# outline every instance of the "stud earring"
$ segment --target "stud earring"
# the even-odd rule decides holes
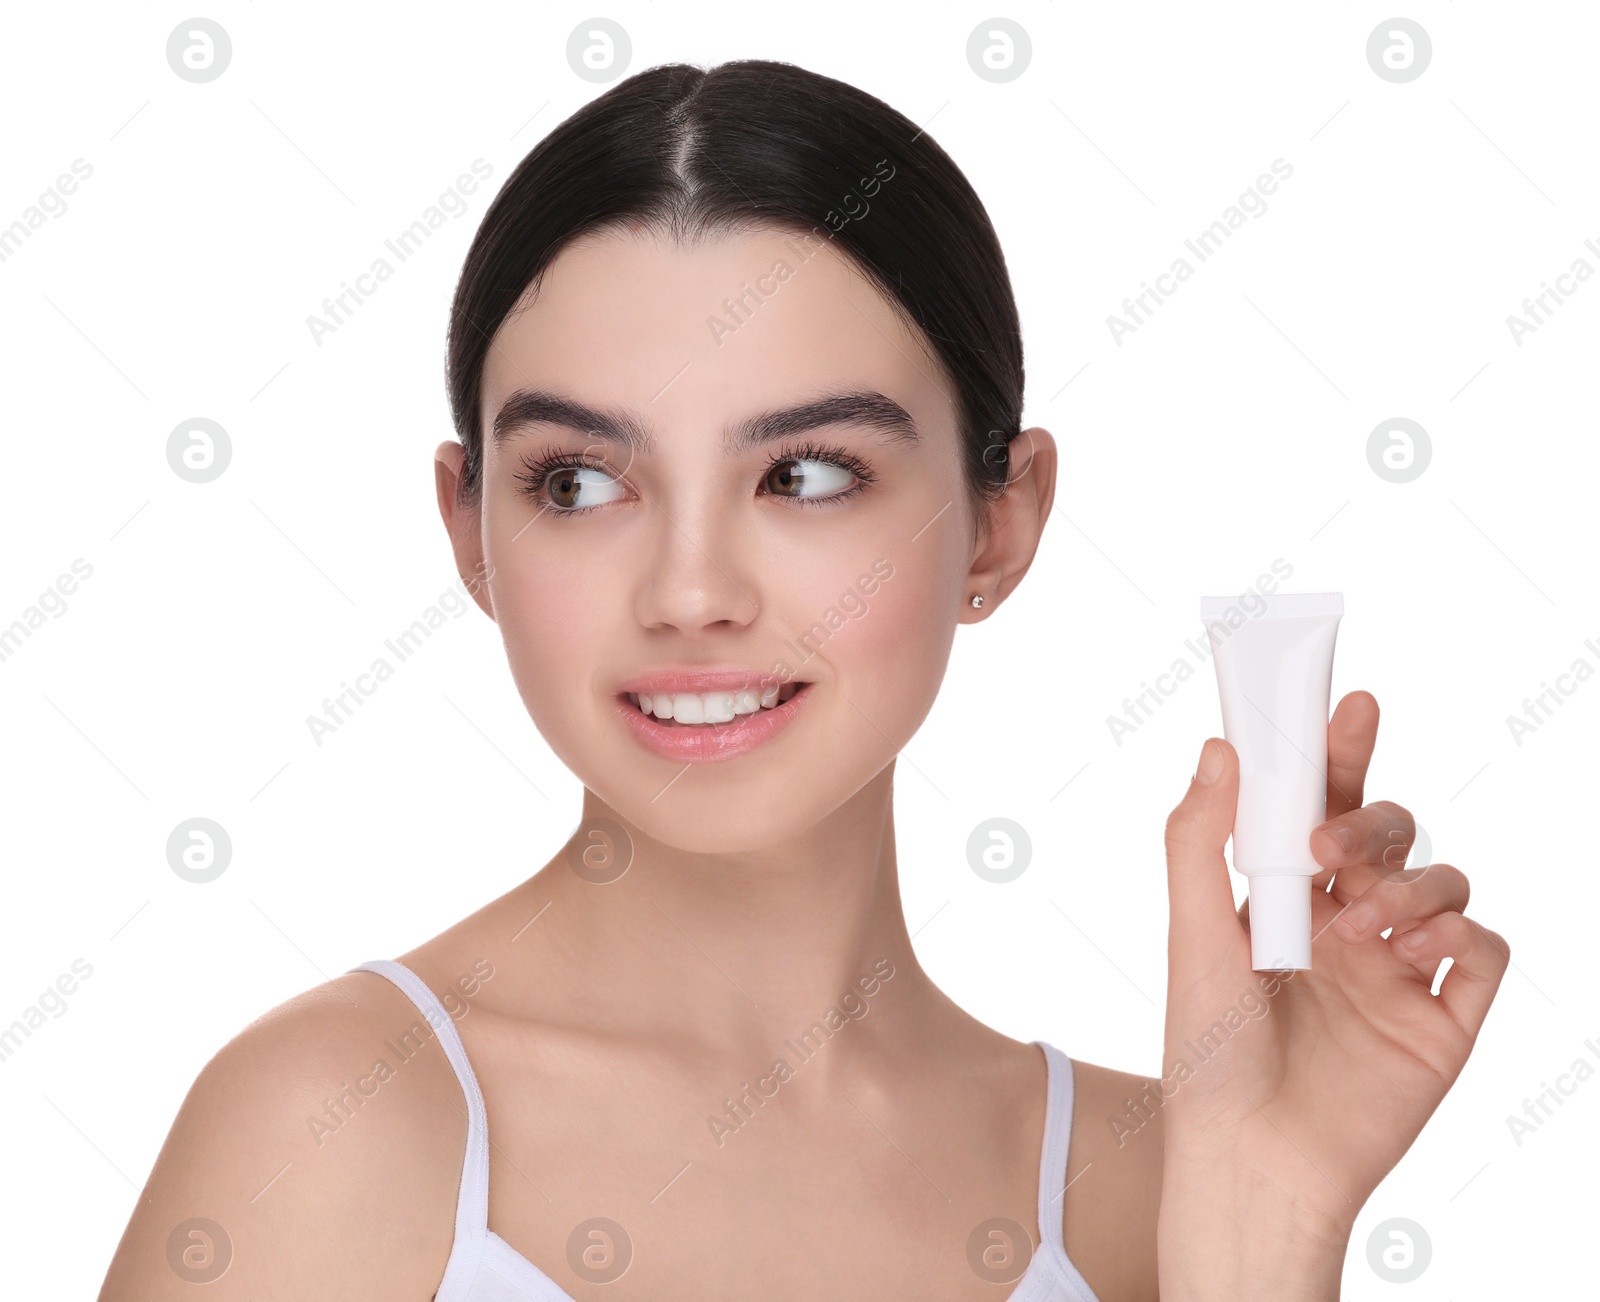
[[[974,594],[971,599],[970,603],[973,608],[981,608],[984,603],[984,599],[982,595]]]

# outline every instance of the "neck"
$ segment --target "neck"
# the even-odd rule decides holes
[[[808,1032],[814,1045],[842,1029],[852,1059],[889,1046],[913,1043],[933,1016],[952,1007],[916,964],[897,887],[891,765],[823,821],[784,845],[737,853],[689,853],[653,840],[586,789],[582,823],[572,839],[529,884],[532,921],[516,944],[559,961],[529,970],[530,989],[542,981],[562,1019],[600,1033],[641,1034],[696,1048],[713,1057],[768,1062],[777,1055],[794,1062]],[[627,840],[592,833],[597,828],[622,828]]]

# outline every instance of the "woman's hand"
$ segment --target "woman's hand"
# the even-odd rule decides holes
[[[1401,871],[1415,830],[1411,814],[1389,801],[1363,806],[1363,786],[1378,727],[1378,703],[1366,692],[1341,699],[1328,728],[1327,821],[1312,833],[1310,849],[1323,868],[1312,881],[1312,969],[1281,973],[1252,971],[1247,904],[1236,913],[1224,847],[1233,827],[1239,776],[1237,753],[1222,739],[1207,740],[1196,777],[1165,827],[1170,905],[1163,1094],[1164,1165],[1159,1243],[1162,1298],[1337,1296],[1340,1269],[1354,1220],[1370,1193],[1406,1152],[1465,1064],[1510,959],[1504,938],[1463,915],[1470,895],[1466,875],[1448,863]],[[1431,985],[1445,956],[1454,959],[1435,997]]]

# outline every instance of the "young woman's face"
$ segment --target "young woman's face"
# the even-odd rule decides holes
[[[865,278],[827,243],[768,230],[684,248],[643,235],[612,233],[573,242],[552,262],[531,305],[510,315],[497,334],[483,371],[484,475],[481,527],[488,600],[526,707],[549,745],[593,793],[646,835],[689,851],[738,851],[791,842],[841,806],[890,763],[930,711],[965,602],[974,544],[953,396],[922,346]],[[646,717],[637,703],[642,685],[659,715],[671,698],[673,721]]]

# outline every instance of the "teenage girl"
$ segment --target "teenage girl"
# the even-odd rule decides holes
[[[1509,959],[1505,940],[1466,916],[1467,878],[1451,865],[1398,874],[1414,823],[1398,804],[1362,802],[1379,709],[1363,691],[1343,698],[1329,723],[1327,820],[1315,833],[1314,968],[1256,974],[1223,853],[1236,805],[1238,757],[1213,737],[1168,824],[1169,968],[1163,1075],[1148,1080],[997,1033],[955,1005],[920,969],[901,909],[892,804],[896,757],[930,712],[958,625],[988,619],[1027,574],[1053,503],[1057,447],[1044,428],[1019,429],[1024,375],[1018,315],[997,236],[968,181],[924,130],[859,89],[777,61],[659,66],[625,80],[559,125],[524,159],[488,209],[463,267],[450,321],[447,380],[457,436],[436,450],[437,497],[458,570],[498,632],[533,724],[585,786],[580,828],[529,880],[393,960],[375,959],[270,1011],[215,1054],[188,1093],[111,1264],[102,1300],[251,1299],[509,1302],[514,1299],[943,1299],[947,1302],[1333,1298],[1355,1216],[1459,1076]],[[1253,997],[1267,1003],[1201,1063],[1188,1047]],[[1133,1097],[1149,1117],[1130,1135],[1107,1125]]]

